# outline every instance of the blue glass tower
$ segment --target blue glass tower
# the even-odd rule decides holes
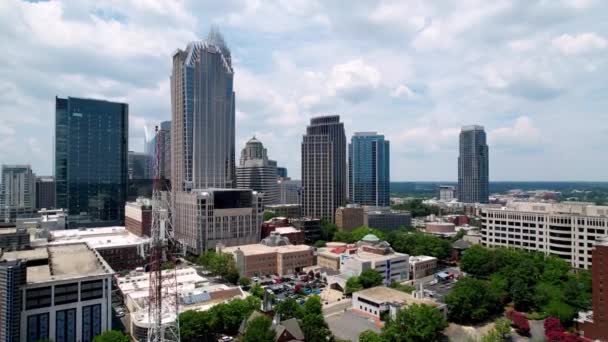
[[[67,99],[56,98],[55,166],[56,188],[56,203],[58,208],[65,208],[68,212],[68,227],[122,225],[124,221],[124,209],[127,191],[128,149],[128,104],[99,100],[67,97]]]
[[[387,206],[391,203],[389,199],[390,191],[390,146],[389,141],[385,139],[384,135],[380,135],[375,132],[356,132],[352,138],[348,150],[348,170],[349,202],[359,204],[373,206]]]

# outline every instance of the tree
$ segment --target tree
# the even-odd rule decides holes
[[[293,318],[302,319],[304,315],[304,310],[300,304],[294,299],[290,298],[286,298],[285,300],[276,305],[275,310],[277,314],[279,314],[281,320],[285,320]]]
[[[320,297],[315,295],[307,299],[304,305],[304,316],[302,320],[302,330],[307,342],[325,342],[333,337],[331,332],[327,324],[324,319]]]
[[[263,299],[264,297],[264,289],[257,283],[253,285],[249,291],[251,295],[256,297],[260,299]]]
[[[495,329],[498,334],[501,338],[506,338],[511,332],[511,322],[507,319],[503,318],[500,318],[495,321]]]
[[[461,270],[474,276],[479,277],[486,277],[495,271],[493,263],[493,256],[490,250],[480,245],[475,245],[464,252],[460,260],[460,264]]]
[[[402,341],[415,342],[438,341],[441,337],[443,331],[448,325],[442,314],[439,310],[432,306],[424,304],[413,304],[399,311],[395,319],[388,321],[383,329],[382,336],[384,340],[398,342]]]
[[[392,233],[387,234],[387,242],[389,242],[395,251],[412,255],[427,255],[442,259],[449,257],[451,250],[451,245],[449,241],[441,238],[421,233],[392,232]]]
[[[272,327],[272,321],[268,318],[264,316],[259,316],[250,320],[247,324],[242,340],[244,342],[274,342],[275,337],[275,333]]]
[[[240,286],[245,287],[249,286],[251,283],[251,282],[250,278],[243,276],[239,278],[238,283]]]
[[[317,248],[321,248],[326,246],[326,241],[322,240],[319,240],[317,241],[312,245]]]
[[[383,339],[381,335],[371,330],[364,330],[359,336],[359,342],[383,342]]]
[[[482,336],[481,341],[482,342],[502,342],[504,339],[496,329],[491,329],[486,335]]]
[[[307,315],[322,315],[322,305],[320,297],[317,295],[313,295],[306,300],[304,304],[304,314]]]
[[[344,291],[345,294],[349,295],[355,292],[362,290],[363,288],[359,280],[359,277],[356,276],[352,276],[347,280],[346,285]]]
[[[576,316],[576,312],[574,308],[566,303],[565,303],[558,299],[559,300],[551,300],[547,305],[543,307],[543,311],[548,315],[558,318],[562,323],[566,324],[572,321],[572,319]]]
[[[333,241],[348,243],[352,243],[356,242],[353,237],[351,232],[341,230],[336,232],[335,233],[333,237]]]
[[[129,338],[123,333],[119,331],[113,330],[108,330],[99,335],[95,337],[94,336],[93,342],[129,342]]]
[[[358,278],[360,283],[361,284],[363,288],[369,288],[381,285],[384,281],[384,277],[377,271],[373,269],[367,269],[360,274]]]
[[[328,241],[333,241],[334,237],[334,235],[338,230],[336,225],[332,223],[325,220],[321,220],[321,240]]]
[[[490,290],[488,281],[473,278],[469,277],[465,277],[456,283],[452,292],[445,297],[445,301],[448,306],[448,310],[451,320],[456,322],[471,323],[483,321],[501,309],[501,304],[499,299],[494,292]]]
[[[275,212],[269,211],[264,211],[263,218],[264,221],[268,221],[277,216]]]
[[[189,310],[179,314],[180,336],[183,341],[201,341],[209,340],[209,335],[211,331],[209,323],[209,314],[205,311],[197,311]]]

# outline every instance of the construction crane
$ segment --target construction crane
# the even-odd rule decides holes
[[[149,299],[148,314],[149,324],[147,342],[180,342],[179,319],[179,300],[176,263],[174,249],[178,245],[174,242],[170,215],[169,192],[163,190],[165,182],[161,180],[160,165],[160,152],[161,148],[157,125],[155,132],[156,136],[155,161],[155,172],[153,184],[152,205],[152,219],[148,266],[149,270]],[[169,270],[162,271],[163,262],[174,266]]]

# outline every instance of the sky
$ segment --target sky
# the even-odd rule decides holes
[[[608,19],[608,2],[600,0],[443,0],[397,1],[235,0],[214,1],[180,0],[33,1],[1,0],[0,13],[0,164],[29,163],[38,175],[50,175],[53,171],[54,96],[91,97],[129,103],[129,150],[142,151],[144,140],[158,122],[171,119],[170,94],[171,54],[179,48],[184,49],[189,41],[204,39],[211,26],[218,26],[231,50],[235,72],[237,156],[247,140],[254,135],[266,145],[269,157],[288,169],[291,178],[300,179],[300,145],[310,117],[338,113],[344,123],[348,140],[357,131],[379,131],[391,141],[391,181],[452,181],[457,179],[458,136],[461,125],[483,124],[488,135],[491,180],[569,180],[608,181]]]

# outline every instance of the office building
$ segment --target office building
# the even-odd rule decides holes
[[[23,228],[0,228],[0,251],[10,251],[26,249],[30,247],[30,234],[27,229]]]
[[[128,153],[128,174],[129,180],[142,180],[140,179],[148,180],[153,180],[153,174],[151,173],[155,161],[152,156],[145,153],[130,151]]]
[[[348,205],[345,207],[341,207],[336,210],[336,225],[339,230],[347,231],[351,231],[354,229],[365,225],[365,211],[363,207],[358,205]]]
[[[171,78],[171,101],[172,105],[171,138],[171,180],[173,192],[185,192],[195,189],[220,188],[235,188],[235,94],[233,90],[233,72],[230,52],[219,32],[212,30],[206,40],[189,43],[185,50],[178,49],[173,56],[173,68]]]
[[[36,194],[35,209],[55,209],[55,184],[54,177],[50,176],[42,176],[36,178]]]
[[[294,218],[301,218],[301,204],[275,204],[271,205],[266,205],[264,210],[273,214],[277,217]]]
[[[30,217],[20,218],[16,219],[16,228],[26,228],[24,229],[47,231],[45,232],[56,230],[62,230],[67,228],[67,215],[64,209],[40,209],[36,215]]]
[[[277,167],[277,174],[280,179],[283,179],[288,177],[287,167]]]
[[[439,191],[438,197],[439,201],[445,202],[449,202],[457,198],[456,193],[456,186],[440,185],[439,188],[438,193]]]
[[[358,249],[356,245],[352,244],[348,244],[340,242],[328,242],[325,247],[317,248],[317,265],[320,267],[333,270],[335,271],[339,271],[344,261],[352,254],[356,254]]]
[[[66,209],[68,214],[68,228],[74,228],[83,226],[122,225],[124,221],[124,206],[126,201],[128,172],[128,104],[118,103],[101,100],[87,99],[69,97],[65,99],[56,97],[55,158],[56,207]]]
[[[314,255],[312,247],[305,245],[295,245],[291,244],[288,238],[281,236],[274,231],[271,235],[263,239],[260,243],[221,248],[221,252],[233,254],[238,268],[240,275],[249,277],[256,276],[261,276],[272,274],[281,276],[286,275],[294,275],[300,273],[306,267],[314,265]]]
[[[173,215],[174,231],[175,238],[181,243],[186,252],[198,255],[207,250],[214,250],[219,243],[225,246],[231,246],[258,243],[261,235],[261,227],[263,220],[263,195],[249,189],[207,189],[205,190],[194,190],[190,192],[179,192],[174,200],[175,208]]]
[[[512,202],[503,207],[482,207],[480,212],[481,222],[482,245],[490,247],[501,247],[518,248],[542,253],[559,257],[570,263],[573,268],[590,269],[592,264],[592,252],[595,241],[608,234],[608,206],[596,206],[591,203],[577,202],[547,203],[523,202]]]
[[[311,244],[321,239],[322,233],[322,229],[321,220],[307,217],[302,217],[304,218],[292,219],[291,224],[296,228],[304,232],[306,244],[307,243]]]
[[[343,124],[338,115],[331,115],[312,118],[303,138],[301,160],[302,158],[302,200],[303,216],[327,220],[334,223],[335,218],[335,210],[346,203],[346,141]]]
[[[592,311],[588,312],[581,312],[578,317],[574,320],[581,335],[588,339],[596,341],[604,341],[608,340],[608,291],[604,291],[604,285],[608,284],[608,237],[603,237],[598,239],[592,252],[592,257],[594,261],[592,268]]]
[[[459,201],[465,203],[488,203],[489,199],[489,161],[488,146],[486,142],[486,134],[482,126],[463,126],[460,135],[458,166],[458,184],[457,193]]]
[[[125,229],[138,236],[151,236],[150,231],[152,223],[152,207],[151,200],[146,198],[139,198],[134,202],[128,202],[125,206]]]
[[[429,256],[409,256],[410,273],[409,271],[411,281],[423,278],[428,276],[434,274],[437,268],[437,258]]]
[[[277,172],[276,162],[268,159],[267,150],[260,141],[254,137],[247,142],[241,153],[240,162],[236,169],[236,175],[237,187],[243,189],[251,189],[263,194],[265,204],[269,205],[278,203],[278,195]]]
[[[83,243],[46,246],[33,249],[3,253],[0,262],[0,274],[12,273],[12,280],[0,276],[0,282],[8,282],[8,292],[0,292],[0,299],[12,293],[12,303],[7,303],[10,307],[1,307],[2,314],[10,312],[6,317],[11,320],[1,321],[3,333],[10,333],[8,341],[38,341],[42,340],[91,342],[94,337],[111,328],[112,314],[111,304],[113,271],[110,267],[96,251]]]
[[[21,322],[22,298],[22,288],[26,282],[26,260],[1,260],[0,263],[0,297],[0,341],[5,342],[21,342],[21,337],[20,326]]]
[[[411,227],[412,225],[411,213],[407,211],[393,210],[389,208],[372,208],[365,211],[365,225],[371,228],[377,229],[394,230],[398,230],[396,229]]]
[[[301,198],[302,182],[299,180],[292,180],[288,178],[278,179],[278,191],[279,193],[278,204],[301,204]]]
[[[15,222],[18,217],[27,217],[33,215],[35,208],[35,191],[36,177],[29,165],[2,165],[2,182],[0,190],[0,219],[5,222]]]
[[[169,180],[171,177],[171,121],[163,121],[151,140],[147,142],[144,152],[152,157],[152,161],[150,167],[150,171],[151,178],[155,178],[157,170],[156,159],[157,153],[159,161],[158,165],[159,177],[164,180]]]
[[[385,140],[384,135],[380,135],[375,132],[355,132],[348,147],[348,184],[349,202],[362,205],[371,206],[390,206],[390,145],[388,140]]]
[[[146,260],[144,256],[149,244],[149,238],[138,236],[128,231],[123,227],[100,227],[98,228],[89,228],[62,230],[49,232],[48,241],[49,246],[79,243],[84,243],[92,249],[94,249],[114,271],[120,272],[133,269],[144,266]]]
[[[191,310],[196,311],[206,311],[216,305],[228,302],[234,299],[244,299],[248,296],[240,287],[214,283],[197,274],[197,270],[188,267],[162,271],[162,279],[173,278],[179,285],[176,290],[180,313]],[[133,271],[126,275],[116,278],[116,283],[128,311],[128,316],[126,329],[136,342],[147,342],[147,335],[150,324],[149,315],[149,304],[150,278],[149,273],[141,271]],[[168,322],[175,319],[175,316],[168,315],[163,317],[163,322]],[[175,290],[169,289],[170,293],[174,294]]]

